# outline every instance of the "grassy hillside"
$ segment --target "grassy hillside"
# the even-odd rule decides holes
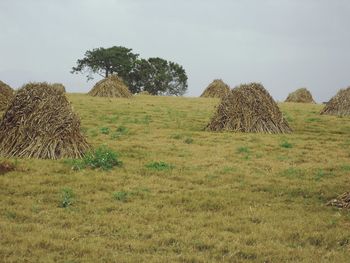
[[[217,99],[139,96],[132,99],[111,99],[95,98],[77,94],[68,94],[74,108],[81,118],[83,130],[91,144],[96,147],[104,144],[118,152],[123,165],[109,171],[85,169],[76,172],[69,161],[23,160],[9,160],[16,165],[16,171],[0,175],[0,262],[348,262],[350,255],[350,212],[324,206],[328,200],[350,189],[350,119],[318,115],[322,105],[284,104],[280,105],[294,131],[291,135],[238,134],[230,133],[212,133],[204,131],[217,103]]]

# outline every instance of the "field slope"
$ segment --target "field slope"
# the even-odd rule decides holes
[[[350,119],[318,115],[323,105],[309,105],[286,103],[280,105],[295,133],[288,135],[278,135],[215,133],[203,131],[218,103],[218,99],[139,96],[132,99],[106,99],[77,94],[67,94],[75,110],[81,116],[83,131],[94,148],[104,144],[118,152],[123,165],[109,171],[85,169],[76,172],[69,161],[23,160],[9,160],[16,165],[16,170],[0,175],[0,262],[240,262],[350,262],[350,212],[326,206],[327,201],[350,189]],[[66,200],[69,204],[65,208],[61,206]]]

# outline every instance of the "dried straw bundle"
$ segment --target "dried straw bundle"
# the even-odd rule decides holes
[[[0,155],[7,157],[22,157],[48,159],[71,158],[79,158],[83,156],[85,151],[90,148],[80,131],[80,121],[77,115],[73,111],[71,106],[64,94],[46,83],[31,83],[26,85],[19,90],[6,111],[0,125]]]
[[[1,111],[5,110],[10,102],[13,98],[14,96],[14,92],[11,87],[4,83],[5,82],[0,81],[0,111]]]
[[[285,102],[306,103],[315,103],[315,102],[310,91],[305,88],[301,88],[289,94]]]
[[[92,90],[88,93],[88,94],[92,96],[109,97],[131,98],[132,96],[128,88],[122,80],[122,79],[115,75],[110,75],[110,76],[96,83]]]
[[[206,88],[200,97],[215,98],[222,98],[226,96],[230,91],[230,87],[220,79],[216,79]]]
[[[321,114],[329,115],[344,116],[350,116],[350,87],[346,88],[348,89],[341,90],[329,101],[321,112]]]
[[[67,92],[66,91],[65,86],[63,84],[59,83],[54,83],[50,85],[52,85],[52,87],[53,87],[59,91],[63,93]]]
[[[253,83],[249,84],[244,84],[233,89],[226,97],[222,99],[221,103],[218,107],[216,112],[211,121],[207,126],[207,129],[211,131],[216,131],[227,130],[237,132],[256,132],[273,134],[274,133],[290,133],[292,130],[283,116],[276,103],[262,85],[257,83]]]
[[[350,209],[350,192],[346,192],[341,195],[337,197],[338,198],[332,200],[327,203],[328,206],[333,206],[341,208],[345,208]]]

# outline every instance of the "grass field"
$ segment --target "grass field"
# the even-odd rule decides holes
[[[350,189],[350,118],[343,118],[318,115],[323,105],[279,104],[295,133],[288,135],[214,133],[203,131],[219,101],[215,99],[139,96],[132,99],[106,99],[77,94],[68,94],[69,99],[82,120],[82,128],[93,148],[105,145],[118,152],[123,165],[108,171],[84,169],[78,171],[72,170],[72,162],[65,160],[54,161],[44,160],[9,160],[17,166],[15,171],[0,175],[0,262],[226,262],[350,262],[350,212],[326,206],[327,201]]]

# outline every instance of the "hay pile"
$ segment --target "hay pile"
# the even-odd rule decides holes
[[[350,192],[347,192],[339,196],[335,199],[332,200],[327,203],[328,206],[334,206],[340,208],[345,208],[350,209]]]
[[[315,102],[310,91],[305,88],[301,88],[289,94],[285,102],[306,103],[315,103]]]
[[[92,89],[88,94],[92,96],[107,97],[129,98],[133,97],[132,96],[132,95],[128,88],[125,84],[122,79],[115,75],[110,75],[110,76],[96,83],[94,87]]]
[[[11,87],[4,83],[5,82],[0,81],[0,111],[1,111],[5,110],[10,102],[14,96],[14,92]]]
[[[340,90],[328,103],[327,102],[325,107],[321,112],[321,114],[329,115],[344,116],[350,116],[350,87],[346,88],[348,89]]]
[[[90,148],[80,131],[80,121],[77,115],[73,111],[71,106],[64,94],[46,83],[31,83],[26,85],[19,90],[6,111],[0,125],[0,155],[6,157],[22,157],[47,159],[70,158],[78,158],[82,157],[85,151]]]
[[[211,131],[216,131],[227,130],[237,132],[245,132],[276,133],[290,133],[292,130],[279,109],[277,104],[261,84],[255,83],[241,85],[233,89],[226,97],[222,99],[221,103],[218,107],[216,112],[211,121],[207,126],[207,129]]]
[[[226,96],[230,91],[230,87],[220,79],[216,79],[206,88],[200,97],[213,98],[222,98]]]
[[[66,90],[64,85],[60,83],[54,83],[50,85],[52,86],[52,87],[63,93],[67,92],[66,91]]]

